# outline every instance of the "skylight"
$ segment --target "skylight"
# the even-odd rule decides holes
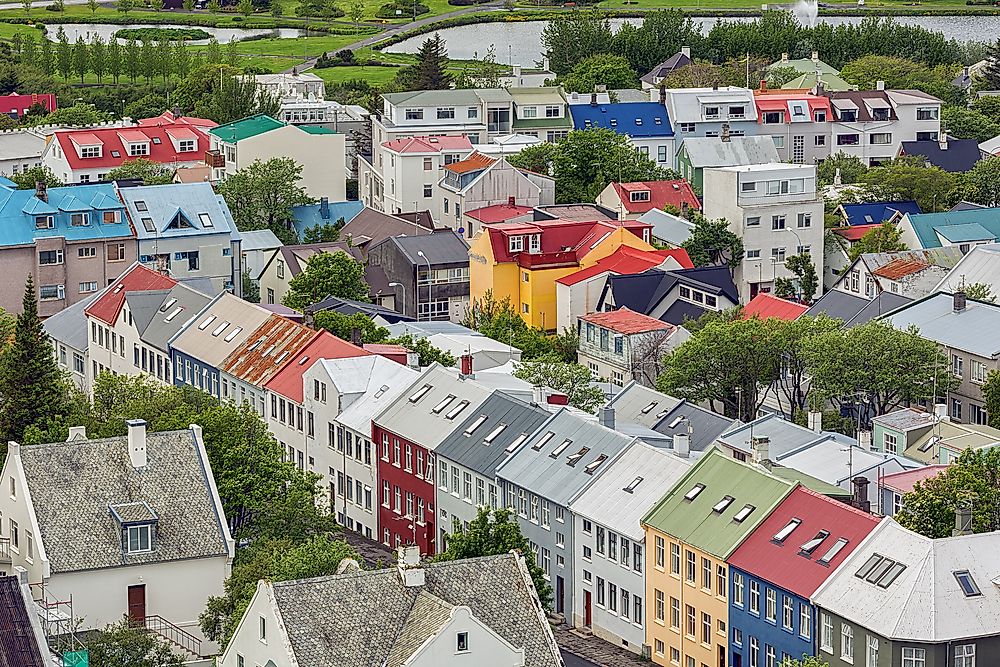
[[[141,221],[146,232],[150,233],[154,233],[156,230],[153,219],[149,217],[142,217]]]
[[[208,213],[199,213],[199,219],[203,226],[207,228],[211,228],[215,226]]]
[[[248,348],[248,352],[252,352],[256,350],[259,346],[263,344],[265,339],[261,338],[256,341]]]
[[[717,513],[721,513],[731,505],[734,500],[734,497],[730,495],[725,495],[720,501],[713,506],[713,511]]]
[[[225,321],[217,327],[212,333],[211,335],[215,337],[219,336],[229,325],[231,322]]]
[[[642,414],[647,414],[653,410],[658,403],[657,401],[653,401],[644,407],[641,411]]]
[[[280,364],[288,357],[289,353],[289,352],[285,351],[280,354],[275,360],[275,364]]]
[[[451,410],[445,415],[446,419],[453,420],[470,404],[468,400],[462,400]]]
[[[958,582],[965,596],[970,597],[980,596],[981,592],[971,574],[968,570],[954,571],[953,574]]]
[[[467,436],[471,436],[483,423],[487,421],[488,417],[487,415],[481,415],[474,421],[465,429],[464,434]]]
[[[177,307],[167,315],[164,319],[165,322],[169,322],[182,312],[183,308],[181,307]]]
[[[231,342],[242,332],[243,328],[241,327],[235,327],[224,339],[225,342]]]
[[[893,561],[889,569],[873,583],[884,589],[888,588],[895,580],[906,568],[905,564]]]
[[[385,392],[389,390],[389,385],[383,385],[375,392],[374,397],[376,399],[380,398]],[[300,364],[304,363],[304,360],[308,359],[308,357],[304,357],[303,361],[301,361]]]
[[[684,499],[688,501],[693,501],[705,488],[705,484],[697,483],[684,495]]]
[[[436,405],[434,407],[431,411],[435,414],[439,414],[455,399],[454,395],[449,394]]]
[[[741,510],[734,515],[733,520],[739,523],[741,523],[750,516],[751,513],[755,510],[755,506],[749,504],[745,504]]]
[[[559,444],[556,448],[549,456],[554,459],[558,457],[561,453],[565,451],[567,447],[571,444],[572,440],[568,439]]]
[[[307,354],[298,361],[298,365],[301,366],[305,364],[309,359],[310,358]],[[388,387],[384,385],[382,389],[388,389]],[[375,397],[378,398],[379,394],[377,393]]]
[[[424,384],[413,394],[409,398],[408,400],[413,403],[417,402],[432,389],[432,385],[428,384]]]
[[[579,451],[567,457],[567,463],[570,467],[574,467],[579,460],[581,459],[589,452],[590,448],[586,447],[581,447]]]
[[[824,565],[828,565],[848,543],[847,538],[840,537],[836,542],[817,562]]]
[[[532,446],[532,450],[536,451],[540,451],[549,441],[554,436],[554,432],[548,431]]]
[[[519,446],[525,442],[528,437],[528,433],[522,433],[504,450],[508,453],[513,453]]]
[[[166,312],[170,308],[177,302],[177,298],[170,298],[159,308],[160,312]]]
[[[772,540],[776,542],[781,543],[801,524],[801,520],[797,518],[792,518],[785,526],[772,537]]]
[[[683,421],[684,417],[683,416],[679,416],[672,420],[668,427],[669,429],[673,429],[675,428]]]
[[[623,490],[628,493],[633,493],[639,484],[643,481],[643,477],[638,476],[627,485]]]
[[[882,556],[876,553],[869,557],[866,561],[856,573],[855,576],[861,578],[865,578],[872,570],[875,566],[883,560]]]
[[[805,555],[811,555],[829,535],[829,532],[825,530],[820,530],[815,537],[803,544],[800,548],[800,552]]]
[[[199,330],[205,330],[211,323],[215,321],[216,317],[217,316],[211,315],[205,319],[198,327]]]
[[[137,211],[144,212],[148,211],[147,205],[144,200],[135,200],[135,207]]]
[[[484,439],[484,444],[491,444],[504,430],[508,425],[502,422],[496,426]]]
[[[593,474],[602,463],[608,459],[607,454],[601,454],[594,461],[590,463],[585,466],[584,471],[587,474]]]

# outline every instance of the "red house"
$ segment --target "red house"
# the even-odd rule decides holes
[[[52,93],[32,94],[21,95],[16,93],[0,96],[0,112],[13,118],[18,119],[24,116],[31,107],[36,104],[42,105],[49,114],[57,108],[56,96]]]

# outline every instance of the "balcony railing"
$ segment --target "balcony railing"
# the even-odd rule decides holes
[[[201,657],[201,640],[158,615],[147,615],[144,619],[144,625],[147,630],[163,638],[194,656]]]
[[[205,163],[209,166],[215,168],[220,168],[225,167],[225,159],[221,152],[217,150],[207,150],[205,153]]]
[[[11,560],[10,551],[10,538],[0,537],[0,562],[8,562]]]

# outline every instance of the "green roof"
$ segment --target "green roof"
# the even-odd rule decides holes
[[[535,118],[519,119],[515,118],[512,123],[512,128],[516,130],[537,128],[541,129],[554,128],[566,128],[573,129],[572,120],[569,116],[561,118]]]
[[[839,75],[839,70],[821,60],[814,61],[811,59],[790,59],[786,61],[779,60],[769,65],[768,69],[779,68],[790,68],[802,73],[813,73],[819,71],[824,74],[828,74]]]
[[[850,84],[836,74],[826,73],[820,73],[820,80],[823,84],[825,89],[829,91],[840,92],[852,90],[856,90],[857,86]],[[810,89],[816,86],[817,80],[816,72],[807,72],[781,86],[782,89]]]
[[[337,132],[329,128],[321,126],[301,125],[298,128],[307,133],[315,135],[328,135],[337,134]]]
[[[782,480],[751,464],[741,462],[717,449],[713,449],[704,455],[644,518],[642,523],[722,559],[726,559],[796,486],[794,482]],[[734,499],[719,513],[713,509],[727,495]],[[747,506],[753,506],[752,512],[741,522],[734,518]],[[703,485],[703,489],[691,501],[685,498],[698,485]]]
[[[209,132],[227,143],[234,143],[285,126],[285,123],[263,114],[259,114],[215,127]]]

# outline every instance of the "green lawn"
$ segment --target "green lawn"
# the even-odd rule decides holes
[[[394,78],[399,69],[392,67],[364,66],[351,66],[349,67],[335,67],[309,70],[310,72],[319,76],[328,84],[335,84],[353,80],[364,80],[373,85],[383,85]]]

